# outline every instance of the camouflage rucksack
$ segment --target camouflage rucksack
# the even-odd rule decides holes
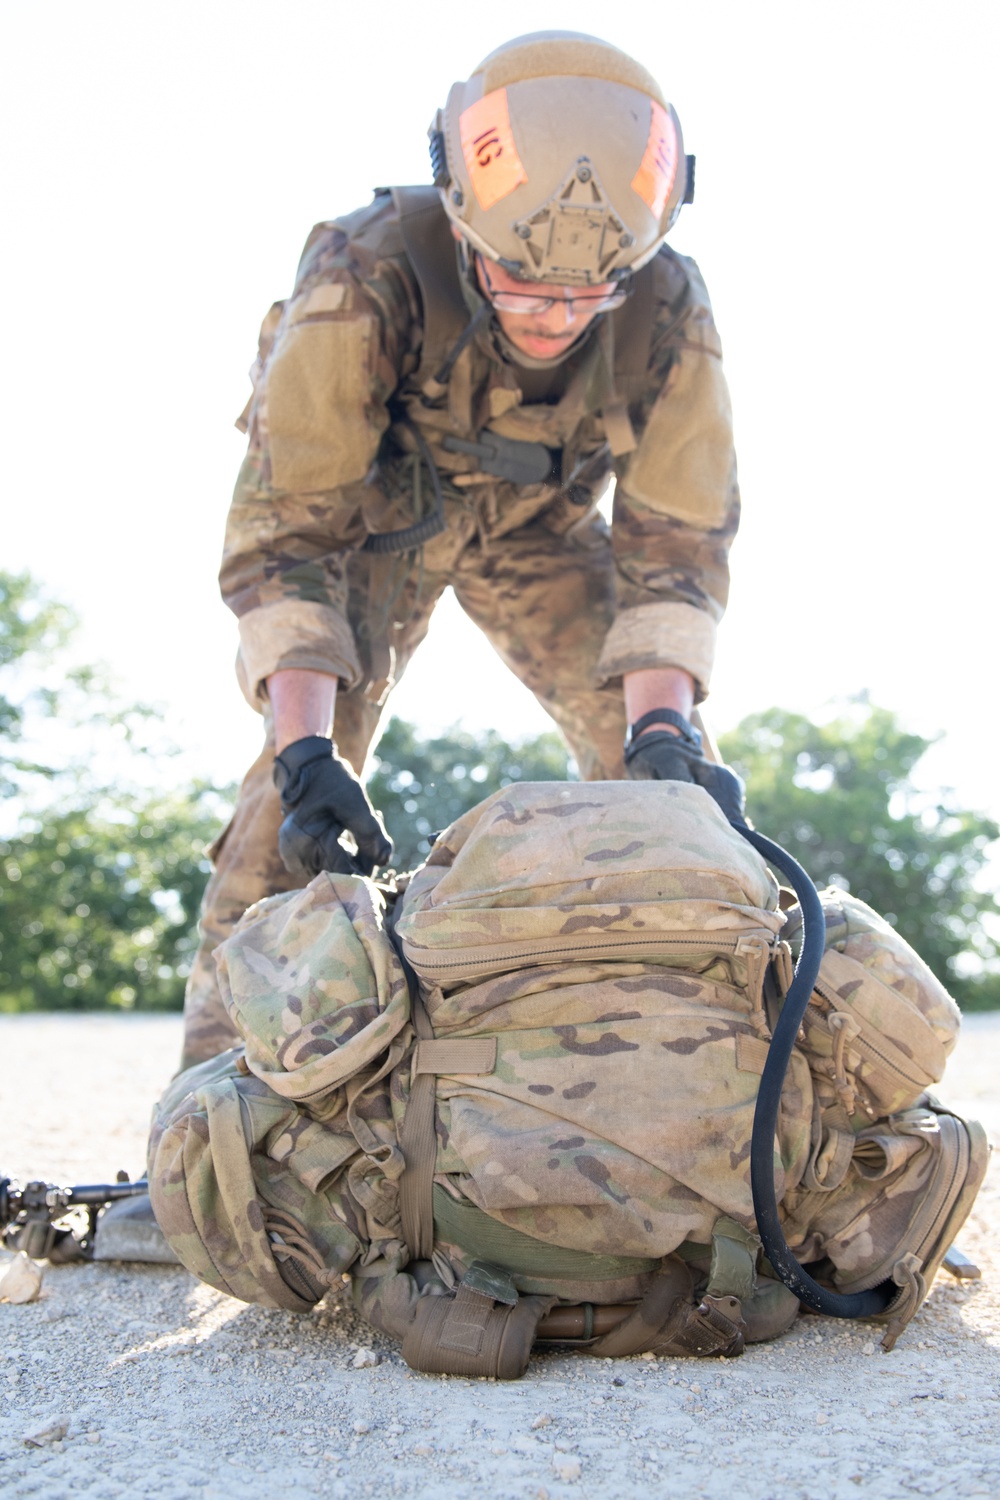
[[[373,1323],[399,1338],[414,1369],[511,1377],[522,1373],[535,1340],[569,1340],[593,1354],[731,1354],[790,1325],[799,1302],[761,1266],[749,1182],[749,1141],[760,1071],[791,972],[798,911],[783,912],[771,873],[701,789],[680,783],[525,784],[494,795],[444,833],[395,905],[395,931],[411,981],[387,931],[385,898],[370,881],[332,874],[254,907],[219,953],[221,988],[246,1047],[182,1074],[161,1102],[151,1138],[149,1172],[156,1217],[181,1260],[200,1277],[242,1299],[305,1310],[348,1270],[359,1307]],[[974,1197],[987,1163],[984,1133],[941,1109],[923,1090],[940,1077],[959,1025],[955,1004],[908,946],[860,901],[825,892],[829,951],[786,1079],[773,1166],[789,1243],[835,1288],[859,1288],[895,1278],[889,1340],[913,1314]]]

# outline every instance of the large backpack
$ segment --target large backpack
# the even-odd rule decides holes
[[[157,1219],[181,1260],[206,1281],[243,1299],[305,1310],[347,1271],[360,1309],[397,1338],[415,1369],[471,1374],[520,1375],[537,1339],[573,1340],[590,1353],[738,1353],[745,1340],[775,1336],[797,1315],[798,1300],[761,1268],[750,1189],[749,1142],[760,1072],[791,972],[798,911],[784,912],[770,871],[700,788],[678,783],[530,783],[495,794],[444,833],[393,907],[370,881],[332,874],[254,907],[218,954],[222,993],[246,1046],[180,1076],[159,1105],[148,1168]],[[862,902],[827,891],[828,951],[784,1088],[773,1164],[789,1242],[833,1286],[856,1290],[893,1277],[901,1288],[889,1312],[889,1342],[917,1308],[986,1170],[984,1133],[944,1111],[923,1091],[939,1079],[959,1026],[956,1005],[909,947]]]

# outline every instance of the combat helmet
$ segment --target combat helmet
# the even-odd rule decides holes
[[[569,285],[591,285],[621,279],[647,262],[656,252],[693,190],[693,158],[685,158],[679,119],[654,79],[639,63],[607,42],[574,31],[544,31],[516,38],[490,53],[467,81],[455,83],[430,127],[432,168],[445,210],[465,243],[523,279]]]

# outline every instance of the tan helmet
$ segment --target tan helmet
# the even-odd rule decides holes
[[[546,30],[512,40],[491,53],[465,82],[455,83],[430,128],[432,167],[446,212],[467,244],[527,280],[573,285],[599,284],[620,278],[647,262],[661,245],[693,187],[693,158],[685,158],[679,118],[648,71],[607,42],[574,32]]]

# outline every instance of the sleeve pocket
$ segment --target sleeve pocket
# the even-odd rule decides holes
[[[735,477],[730,400],[720,361],[714,355],[684,348],[672,369],[666,386],[656,402],[637,448],[628,464],[622,484],[627,493],[652,510],[708,531],[722,525],[729,509]]]
[[[374,457],[382,429],[373,413],[371,383],[377,322],[372,314],[361,312],[312,311],[313,292],[297,317],[294,308],[274,351],[267,374],[267,402],[273,485],[278,489],[302,492],[322,491],[362,479]]]

